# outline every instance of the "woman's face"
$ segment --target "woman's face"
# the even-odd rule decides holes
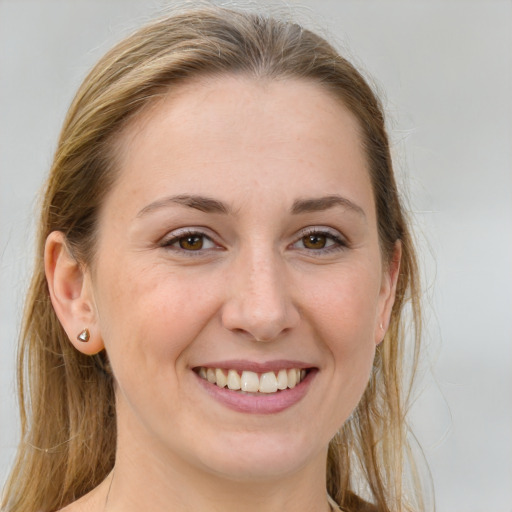
[[[226,77],[187,83],[155,105],[128,128],[121,141],[119,177],[100,214],[97,253],[90,281],[97,320],[94,332],[102,336],[116,379],[120,452],[140,456],[186,468],[239,479],[272,478],[315,466],[324,468],[327,443],[355,408],[368,382],[377,343],[382,339],[393,299],[396,271],[383,264],[380,254],[374,200],[356,120],[345,108],[316,84],[291,80],[263,82],[240,77]]]

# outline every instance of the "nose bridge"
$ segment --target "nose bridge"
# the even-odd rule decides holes
[[[283,305],[284,301],[284,284],[280,278],[279,267],[278,257],[270,250],[266,251],[256,250],[249,254],[247,261],[247,268],[241,273],[247,273],[246,278],[247,279],[245,292],[248,305],[251,305],[254,311],[263,314],[277,314]]]
[[[224,325],[231,330],[247,333],[257,340],[264,341],[271,341],[276,338],[284,331],[293,327],[298,320],[298,313],[294,307],[287,282],[285,264],[278,252],[268,244],[255,243],[239,254],[232,278],[231,296],[225,306],[223,317]]]

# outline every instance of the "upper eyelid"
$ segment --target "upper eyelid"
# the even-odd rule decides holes
[[[349,248],[351,245],[349,239],[336,229],[325,226],[312,226],[303,229],[299,233],[301,234],[289,245],[293,246],[301,241],[301,239],[311,234],[323,235],[335,242],[333,244],[319,249],[297,248],[298,250],[303,251],[309,254],[318,256],[337,251]]]
[[[162,237],[160,241],[166,241],[179,239],[188,235],[198,235],[203,236],[212,240],[213,241],[217,237],[215,233],[209,229],[202,227],[195,227],[191,227],[179,228],[171,231]]]
[[[308,226],[299,230],[299,233],[310,233],[308,232],[321,233],[332,234],[342,236],[340,232],[336,229],[325,226],[320,226],[314,225],[312,226]]]
[[[346,236],[336,229],[325,226],[310,226],[305,228],[304,228],[299,231],[299,238],[307,235],[312,233],[315,234],[322,234],[330,236],[334,238],[340,239],[347,243],[349,242]]]
[[[183,228],[171,232],[160,239],[158,246],[164,249],[180,252],[187,255],[198,256],[202,254],[206,251],[210,251],[213,249],[218,249],[223,247],[216,239],[216,237],[210,235],[201,229],[187,228]],[[172,246],[181,239],[188,236],[200,236],[206,238],[216,247],[204,248],[194,251]]]

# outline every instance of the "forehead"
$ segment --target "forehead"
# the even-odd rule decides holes
[[[298,79],[260,80],[242,76],[205,77],[178,86],[151,105],[128,126],[121,135],[119,156],[120,178],[115,188],[148,202],[164,190],[170,193],[191,192],[201,194],[224,193],[245,198],[267,188],[269,192],[279,190],[283,198],[301,195],[325,194],[353,182],[351,188],[360,188],[371,202],[371,189],[358,121],[339,99],[318,84]]]

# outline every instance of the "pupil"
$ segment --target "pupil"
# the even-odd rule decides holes
[[[322,235],[309,235],[304,238],[304,242],[305,246],[309,248],[320,249],[325,247],[326,241],[326,237]]]
[[[193,250],[197,250],[201,249],[203,245],[202,238],[201,236],[189,236],[180,240],[180,247],[184,249]]]

